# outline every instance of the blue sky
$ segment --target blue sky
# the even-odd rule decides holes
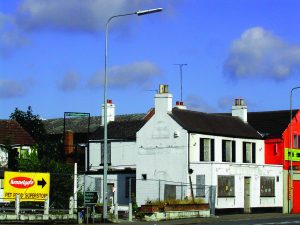
[[[250,111],[264,111],[289,109],[289,96],[291,88],[300,85],[300,2],[296,0],[150,0],[143,1],[135,0],[70,0],[66,1],[56,0],[0,0],[0,119],[7,119],[16,107],[24,111],[31,105],[34,112],[44,118],[52,118],[63,117],[64,112],[70,111],[91,113],[91,115],[100,115],[100,106],[103,102],[104,46],[104,26],[109,16],[145,9],[163,7],[163,12],[144,16],[130,16],[115,19],[111,22],[109,32],[108,63],[108,96],[116,105],[116,114],[145,113],[154,105],[154,90],[161,84],[168,84],[174,101],[180,100],[180,76],[179,67],[173,64],[188,63],[183,69],[183,100],[189,109],[207,112],[229,112],[235,98],[244,98]],[[295,92],[293,103],[296,109],[300,107],[300,93]]]

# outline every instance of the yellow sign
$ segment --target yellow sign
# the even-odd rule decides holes
[[[292,161],[299,162],[300,162],[300,149],[292,149]],[[285,160],[290,160],[291,156],[290,155],[291,149],[287,148],[285,148]]]
[[[4,200],[9,201],[15,201],[16,195],[20,195],[20,201],[44,201],[49,196],[50,184],[50,173],[21,172],[13,172],[5,171],[4,176]]]

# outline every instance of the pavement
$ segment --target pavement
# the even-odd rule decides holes
[[[279,218],[277,219],[288,218],[300,218],[300,214],[292,214],[272,213],[259,213],[255,214],[231,214],[215,216],[203,218],[199,218],[179,219],[175,220],[157,221],[150,221],[152,222],[145,221],[141,221],[135,220],[131,222],[124,220],[119,220],[118,224],[123,225],[178,225],[199,224],[207,224],[220,221],[224,222],[235,221],[244,221],[256,219],[274,219]],[[111,223],[100,223],[102,224],[111,225],[113,224]]]

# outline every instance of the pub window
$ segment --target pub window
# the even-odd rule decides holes
[[[205,197],[205,175],[196,175],[196,197]]]
[[[260,177],[260,196],[263,197],[275,197],[275,177],[270,177],[262,176],[264,177]]]
[[[235,195],[235,185],[234,176],[218,176],[218,197],[234,197]]]
[[[243,142],[243,163],[255,163],[256,161],[256,145],[255,143],[247,142]]]
[[[214,139],[202,138],[200,138],[200,161],[214,161]]]
[[[107,145],[107,163],[110,164],[111,164],[111,142],[108,142]],[[104,163],[104,143],[101,143],[101,165],[105,164]]]
[[[235,162],[236,160],[236,145],[235,141],[227,140],[222,140],[222,162]]]
[[[165,183],[164,198],[166,200],[172,200],[176,199],[176,185],[166,184]]]

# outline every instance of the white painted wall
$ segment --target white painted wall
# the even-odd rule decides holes
[[[218,190],[218,175],[231,175],[235,177],[235,197],[230,197],[226,198],[222,197],[218,198],[218,193],[216,193],[216,208],[244,208],[244,177],[251,177],[251,184],[250,197],[251,195],[250,206],[253,207],[282,207],[283,203],[282,201],[283,197],[283,171],[282,166],[278,165],[270,165],[238,163],[222,163],[200,162],[191,163],[191,167],[194,171],[192,175],[192,181],[194,185],[196,182],[196,175],[205,175],[205,185],[211,185],[216,186],[216,190]],[[260,197],[260,176],[268,176],[275,177],[275,197]],[[277,176],[279,180],[277,182]]]
[[[134,168],[136,167],[136,159],[137,151],[136,142],[122,142],[118,141],[116,142],[111,142],[111,167],[120,169],[125,167]],[[101,158],[101,144],[96,142],[91,142],[90,145],[90,170],[97,170],[101,168],[103,167],[101,166],[100,168]]]
[[[126,179],[127,178],[132,177],[130,178],[135,179],[135,174],[123,173],[121,174],[108,174],[107,181],[108,184],[114,184],[115,189],[113,202],[118,204],[121,205],[128,205],[130,199],[126,195],[125,191]],[[86,191],[99,191],[99,197],[98,202],[101,203],[103,202],[103,175],[98,174],[100,175],[88,175],[82,176],[80,177],[80,181],[79,183],[81,187],[80,191],[84,191],[84,185]],[[96,187],[96,179],[100,179],[100,186]]]
[[[187,182],[188,161],[187,159],[188,155],[186,150],[187,146],[187,132],[183,129],[165,112],[163,115],[163,113],[155,114],[144,126],[137,134],[137,147],[138,147],[136,176],[137,176],[137,201],[138,205],[144,204],[148,200],[155,200],[159,198],[159,180],[164,180],[176,182]],[[142,174],[147,174],[147,180],[142,180]],[[163,196],[163,189],[162,187],[160,195]]]
[[[198,134],[191,134],[190,137],[190,161],[193,162],[199,162],[200,156],[200,138],[205,138],[214,139],[215,141],[215,162],[222,162],[222,140],[228,140],[235,141],[236,143],[236,163],[242,163],[243,161],[243,142],[249,142],[256,143],[256,164],[264,164],[265,160],[264,145],[264,140],[250,139],[236,138],[217,136]]]

